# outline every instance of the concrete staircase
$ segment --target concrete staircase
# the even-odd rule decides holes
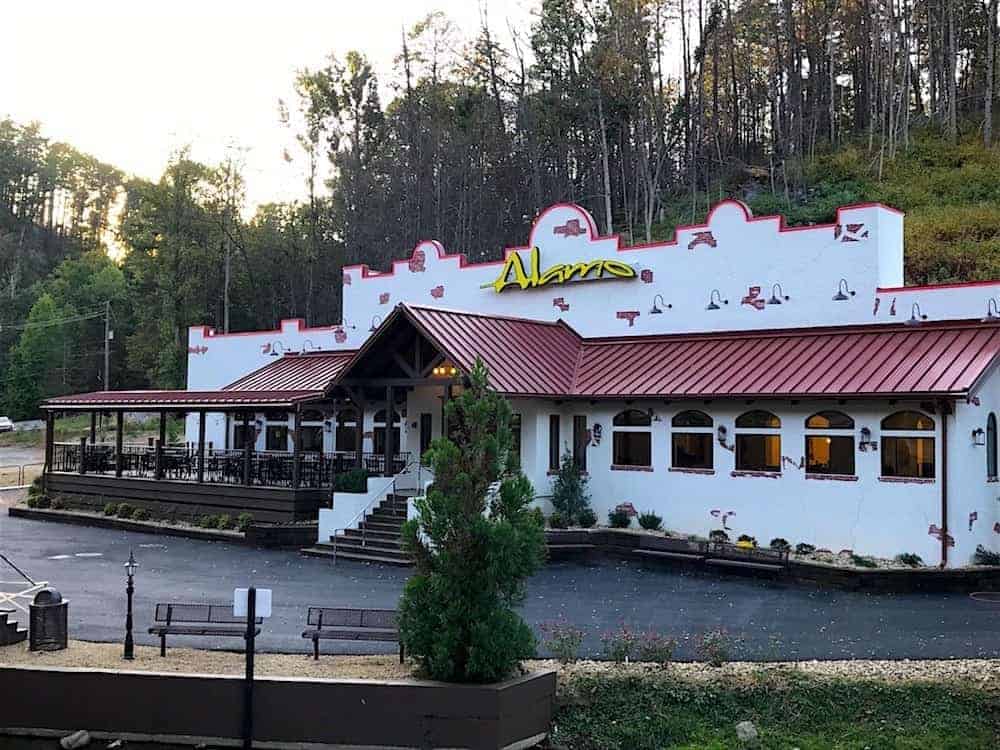
[[[23,641],[27,638],[28,630],[21,628],[13,618],[14,610],[0,610],[0,646],[12,645]]]
[[[397,493],[388,495],[364,517],[357,528],[345,530],[326,542],[322,542],[301,551],[303,555],[404,566],[412,565],[412,560],[401,550],[401,527],[406,520],[409,495]]]

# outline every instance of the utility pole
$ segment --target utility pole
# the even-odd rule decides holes
[[[109,377],[110,369],[110,342],[111,338],[110,321],[110,299],[105,302],[104,351],[104,391],[110,391],[110,381]]]

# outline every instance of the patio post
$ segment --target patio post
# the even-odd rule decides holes
[[[158,438],[154,444],[154,477],[157,481],[163,478],[163,440]]]
[[[78,471],[81,475],[86,473],[86,459],[87,437],[81,437],[79,446],[80,452],[80,457]]]
[[[250,487],[251,481],[251,462],[252,448],[254,442],[250,435],[249,416],[249,412],[244,410],[243,415],[243,484]]]
[[[122,476],[124,465],[122,452],[123,448],[123,432],[124,428],[123,421],[124,415],[122,410],[116,410],[116,436],[115,475],[120,478]]]
[[[90,442],[92,445],[96,443],[96,429],[97,413],[94,411],[90,411]]]
[[[54,425],[55,415],[53,411],[49,410],[46,413],[45,438],[44,463],[44,472],[48,472],[52,470],[53,451],[54,439]]]
[[[391,385],[386,387],[386,415],[384,449],[384,470],[386,476],[393,476],[395,472],[393,463],[394,451],[393,439],[394,409],[393,396],[394,390]]]
[[[198,456],[197,479],[197,483],[203,483],[204,479],[205,444],[206,422],[206,414],[203,410],[198,412],[199,416]]]
[[[357,399],[356,408],[356,426],[355,439],[356,453],[355,462],[357,467],[360,468],[364,467],[363,460],[364,408],[363,394]]]
[[[301,419],[300,410],[297,406],[293,413],[293,435],[292,458],[292,485],[293,489],[299,489],[301,479],[300,472],[301,468],[300,464],[301,450]]]

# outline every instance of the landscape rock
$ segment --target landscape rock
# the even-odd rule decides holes
[[[60,741],[60,745],[63,750],[74,750],[86,747],[91,743],[91,738],[89,734],[86,730],[79,730],[69,735],[64,737]]]
[[[741,721],[735,725],[737,738],[743,745],[755,745],[758,739],[758,733],[754,724],[749,721]]]

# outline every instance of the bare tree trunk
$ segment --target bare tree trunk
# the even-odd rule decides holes
[[[947,61],[945,68],[948,79],[948,99],[947,132],[949,140],[952,144],[957,143],[957,113],[956,48],[956,34],[954,17],[956,8],[954,0],[948,0],[947,18],[948,30]]]
[[[998,0],[989,0],[988,4],[986,77],[984,99],[984,119],[983,134],[985,147],[990,149],[992,138],[992,107],[994,95],[995,51],[997,20]]]
[[[600,143],[601,147],[603,180],[604,184],[605,224],[606,234],[613,234],[612,197],[610,179],[609,157],[608,150],[606,121],[603,106],[602,96],[598,92],[598,102],[599,122],[601,134]]]

